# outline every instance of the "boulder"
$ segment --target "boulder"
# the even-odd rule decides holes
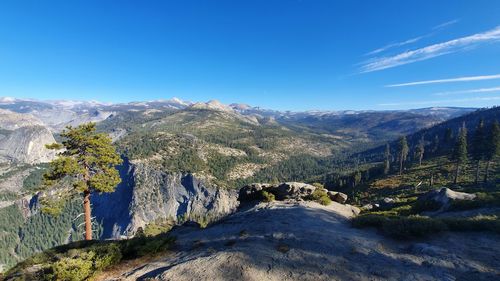
[[[263,189],[265,185],[258,183],[252,183],[254,184],[247,185],[243,187],[239,190],[239,194],[238,199],[240,201],[246,201],[259,200],[260,198],[260,193]]]
[[[338,191],[332,199],[333,201],[343,204],[347,201],[348,197],[346,194],[339,192]]]
[[[270,192],[274,194],[277,200],[296,199],[303,198],[313,193],[316,188],[315,186],[303,183],[295,182],[287,182],[281,184],[276,187],[271,187]]]
[[[467,193],[454,191],[448,188],[440,188],[442,189],[430,191],[424,194],[419,197],[417,202],[422,203],[430,202],[437,203],[440,207],[439,211],[443,211],[447,209],[452,201],[461,200],[472,200],[476,198],[476,195]]]
[[[266,191],[273,194],[278,201],[289,200],[296,200],[298,201],[309,200],[312,193],[319,188],[326,193],[332,201],[343,204],[347,201],[348,196],[343,193],[328,190],[324,188],[314,186],[309,184],[297,182],[287,182],[275,185],[256,183],[245,186],[239,190],[239,202],[250,201],[257,201],[262,199],[261,192]]]
[[[327,194],[332,201],[336,200],[334,199],[336,195],[338,192],[332,191],[327,191]]]
[[[368,211],[374,209],[374,208],[373,204],[366,204],[362,206],[361,209],[361,210],[366,211]]]

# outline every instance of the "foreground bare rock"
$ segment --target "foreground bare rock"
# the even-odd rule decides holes
[[[129,269],[125,273],[106,280],[371,280],[495,280],[500,276],[500,260],[497,254],[500,249],[498,236],[491,234],[444,234],[437,238],[426,241],[409,242],[390,240],[379,235],[375,231],[355,229],[351,228],[348,220],[358,210],[352,206],[335,203],[325,207],[313,202],[288,202],[263,203],[240,211],[228,217],[219,223],[206,229],[184,227],[174,230],[173,234],[177,236],[177,247],[171,254],[150,263]]]

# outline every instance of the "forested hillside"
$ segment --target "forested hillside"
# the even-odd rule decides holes
[[[455,118],[397,139],[384,145],[359,153],[354,154],[351,159],[355,159],[354,165],[350,166],[351,171],[343,175],[332,173],[322,179],[329,188],[347,191],[351,194],[357,194],[352,200],[360,200],[364,197],[363,192],[370,191],[370,187],[384,187],[386,191],[391,190],[396,191],[404,187],[410,188],[418,185],[422,187],[443,186],[473,186],[484,182],[488,171],[487,184],[494,186],[498,183],[499,167],[496,163],[499,156],[495,149],[495,123],[500,121],[500,107],[496,107],[489,109],[481,109],[469,114]],[[379,189],[373,189],[373,193],[383,197],[383,192]],[[457,166],[459,171],[457,180],[456,178]]]

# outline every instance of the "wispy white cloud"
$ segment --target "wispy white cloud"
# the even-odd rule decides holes
[[[397,84],[386,85],[385,87],[398,87],[411,86],[420,85],[431,84],[446,83],[459,82],[476,81],[485,80],[500,79],[500,74],[496,74],[494,75],[470,76],[466,77],[461,77],[445,79],[429,80],[420,81],[403,83]]]
[[[370,56],[378,54],[393,48],[401,47],[407,45],[415,43],[427,37],[429,37],[433,35],[439,30],[443,29],[456,23],[460,20],[456,19],[454,20],[448,21],[433,27],[432,30],[434,31],[427,34],[409,39],[404,41],[387,44],[387,45],[380,48],[374,50],[364,55],[369,56]]]
[[[417,42],[423,38],[428,36],[426,35],[422,36],[421,36],[409,39],[405,41],[393,43],[389,44],[385,46],[372,51],[366,54],[368,56],[375,55],[395,47],[400,47]]]
[[[500,92],[500,87],[494,87],[490,88],[484,88],[465,90],[455,91],[451,91],[435,93],[434,95],[439,96],[453,95],[464,94],[486,93],[489,93]]]
[[[378,104],[378,106],[412,106],[433,105],[445,104],[450,105],[448,104],[463,103],[474,102],[487,101],[500,100],[500,96],[495,96],[493,97],[482,97],[472,98],[458,99],[436,100],[421,101],[413,102],[392,103],[388,103]]]
[[[452,25],[457,23],[461,20],[457,19],[453,19],[455,20],[451,20],[438,25],[433,27],[432,29],[435,30],[439,30]]]
[[[371,59],[361,64],[360,71],[362,73],[372,72],[395,67],[436,57],[469,49],[469,48],[481,43],[495,42],[500,40],[500,25],[495,28],[484,32],[464,37],[459,38],[436,44],[413,50],[404,52],[393,56],[388,56]]]

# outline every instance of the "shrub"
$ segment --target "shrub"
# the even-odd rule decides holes
[[[313,193],[306,198],[308,200],[314,201],[326,206],[332,203],[332,201],[329,197],[326,191],[317,188]]]
[[[76,281],[89,279],[91,277],[110,266],[118,263],[122,258],[121,250],[117,243],[109,243],[105,244],[99,244],[93,245],[84,250],[80,249],[71,249],[61,258],[57,261],[49,265],[46,269],[47,273],[46,278],[50,280],[63,280]]]
[[[450,230],[455,231],[492,231],[500,234],[500,222],[496,216],[478,216],[471,218],[451,218],[443,219],[443,222],[447,225]]]
[[[92,275],[93,259],[96,253],[90,252],[86,253],[83,253],[80,257],[76,258],[64,258],[52,264],[49,269],[52,273],[46,276],[48,280],[62,280],[75,281],[86,280]]]
[[[146,225],[142,233],[146,236],[154,236],[167,232],[172,229],[172,228],[175,224],[174,220],[169,218],[170,219],[158,219]]]
[[[125,240],[122,243],[121,249],[124,258],[131,259],[144,256],[148,254],[155,254],[166,250],[172,245],[175,240],[176,239],[164,233],[153,237],[142,237]]]
[[[311,184],[317,188],[323,189],[324,187],[324,185],[320,183],[316,182],[315,182]]]
[[[271,193],[266,191],[262,191],[261,193],[262,201],[265,202],[271,202],[275,200],[275,195]]]
[[[322,205],[326,206],[331,204],[332,202],[332,200],[327,196],[321,196],[320,198],[315,201],[319,203]]]
[[[423,217],[416,216],[414,217],[403,217],[395,219],[390,219],[383,222],[382,229],[384,233],[392,237],[396,238],[405,239],[403,238],[421,237],[447,230],[447,225],[440,220]]]
[[[76,281],[92,279],[99,272],[119,263],[125,259],[133,259],[148,255],[152,255],[166,250],[174,243],[175,238],[171,237],[166,234],[161,234],[154,237],[141,237],[118,241],[80,241],[53,248],[33,256],[20,263],[6,273],[6,278],[17,277],[13,280],[65,280]],[[41,270],[36,272],[25,270],[36,264],[40,266]]]
[[[352,224],[353,226],[358,228],[369,227],[381,227],[383,224],[387,219],[386,217],[378,215],[374,215],[370,214],[368,215],[364,215],[356,217],[352,220]]]
[[[412,208],[412,213],[417,214],[428,211],[436,211],[440,209],[442,205],[438,202],[434,200],[417,200],[414,204]]]

